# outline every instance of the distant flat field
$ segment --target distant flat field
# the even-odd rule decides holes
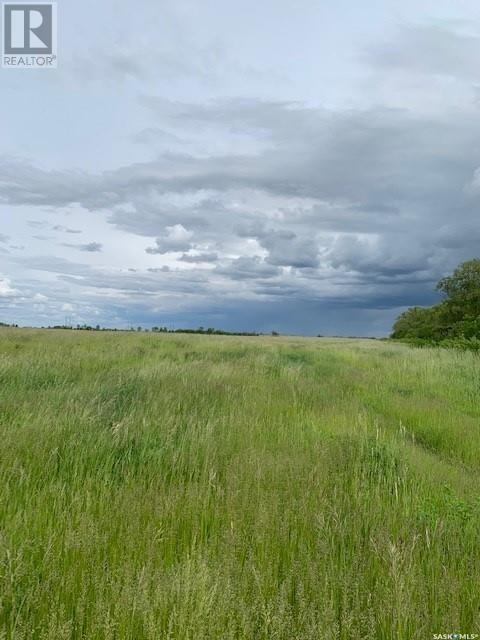
[[[480,633],[480,356],[438,349],[415,349],[399,344],[371,340],[201,336],[1,329],[0,338],[0,638],[20,640],[297,639],[428,639],[439,633]]]

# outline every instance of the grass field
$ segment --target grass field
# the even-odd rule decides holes
[[[480,401],[480,357],[472,354],[435,349],[416,350],[403,345],[369,340],[216,337],[171,335],[64,332],[3,329],[0,335],[0,639],[191,639],[430,639],[434,633],[480,633]]]

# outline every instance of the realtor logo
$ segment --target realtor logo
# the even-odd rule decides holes
[[[56,68],[57,62],[56,3],[3,3],[3,35],[2,68]]]

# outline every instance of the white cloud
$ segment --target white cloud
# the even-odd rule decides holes
[[[154,254],[165,254],[171,252],[188,252],[192,247],[191,239],[193,238],[193,232],[187,229],[181,224],[176,224],[171,226],[167,226],[163,235],[157,238],[155,247],[149,247],[146,249],[147,253]]]
[[[20,292],[12,287],[9,279],[1,275],[0,276],[0,298],[12,298],[20,295]]]

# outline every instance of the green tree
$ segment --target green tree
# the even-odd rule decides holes
[[[410,338],[433,339],[439,336],[440,330],[439,314],[436,308],[426,308],[417,306],[409,309],[400,315],[394,325],[393,329],[392,338]]]
[[[454,334],[464,333],[461,329],[467,329],[469,326],[474,331],[478,329],[480,324],[480,259],[473,259],[462,264],[456,269],[453,274],[440,280],[437,286],[437,290],[441,291],[446,297],[444,304],[446,315],[450,324],[459,326],[454,328]]]
[[[445,298],[441,303],[428,308],[414,307],[401,314],[395,323],[393,329],[392,338],[398,338],[417,339],[439,341],[448,338],[464,337],[469,338],[480,337],[480,259],[472,259],[458,266],[451,275],[441,279],[436,286],[437,290],[444,294]]]

